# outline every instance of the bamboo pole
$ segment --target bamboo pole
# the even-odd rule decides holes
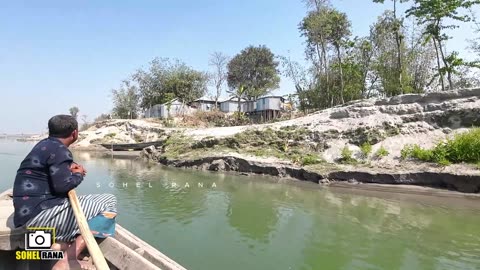
[[[73,211],[81,233],[83,237],[90,255],[91,255],[96,269],[99,270],[109,270],[109,267],[99,247],[90,230],[85,216],[80,204],[77,196],[75,190],[71,189],[68,194]]]

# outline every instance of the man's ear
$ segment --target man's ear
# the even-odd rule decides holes
[[[77,129],[73,131],[71,135],[74,142],[78,139],[78,134],[79,136],[78,131],[78,129]]]

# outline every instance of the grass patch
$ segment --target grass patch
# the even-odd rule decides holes
[[[283,160],[288,160],[296,164],[305,166],[322,163],[324,162],[316,148],[315,143],[311,142],[312,133],[308,129],[291,126],[276,130],[271,128],[267,128],[259,130],[255,129],[251,129],[226,138],[205,138],[199,141],[195,141],[178,133],[171,134],[167,139],[162,148],[162,151],[166,157],[176,158],[189,157],[192,152],[205,153],[222,149],[228,152],[236,152],[242,154],[247,154],[259,157],[274,157]]]
[[[346,164],[356,164],[357,162],[358,161],[354,158],[353,157],[353,150],[352,152],[346,144],[345,147],[342,149],[341,154],[340,162]]]
[[[366,159],[372,152],[372,145],[370,143],[366,142],[365,143],[361,145],[360,149],[361,151],[362,157]]]
[[[319,164],[323,162],[323,159],[322,159],[317,156],[312,154],[309,154],[301,158],[301,164],[304,166],[310,165]]]
[[[183,154],[187,154],[191,153],[193,149],[192,146],[192,140],[182,134],[171,134],[166,140],[162,146],[162,150],[166,156],[173,158],[177,158],[181,156]]]
[[[103,137],[108,137],[112,138],[116,136],[118,134],[114,133],[111,133],[107,134]]]
[[[380,159],[389,155],[389,151],[383,146],[382,146],[376,151],[375,156],[378,159]]]
[[[401,154],[402,159],[415,159],[428,162],[434,162],[443,165],[447,165],[453,163],[469,163],[476,164],[480,163],[480,128],[475,128],[467,132],[455,135],[455,136],[437,144],[436,146],[431,149],[426,149],[422,148],[418,145],[407,145],[402,149]]]

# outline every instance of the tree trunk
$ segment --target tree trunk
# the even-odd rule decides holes
[[[344,98],[344,84],[343,71],[342,60],[340,50],[340,46],[338,45],[336,46],[335,46],[337,51],[337,55],[339,63],[340,73],[341,88],[340,91],[340,100],[341,104],[343,104],[345,103]]]
[[[403,77],[402,56],[401,47],[400,32],[399,34],[400,29],[400,25],[398,24],[396,29],[395,30],[395,36],[397,48],[397,65],[399,70],[398,71],[398,77],[400,89],[400,94],[404,94],[403,80],[402,75]],[[395,23],[400,23],[397,21],[396,8],[396,4],[397,0],[394,0],[394,19]]]
[[[323,61],[324,65],[324,69],[326,81],[326,88],[327,96],[326,94],[327,101],[328,103],[328,97],[331,95],[330,90],[329,78],[328,65],[326,49],[325,43],[322,35],[321,39],[322,45],[321,43],[322,51]],[[333,107],[333,104],[330,105]],[[332,101],[333,103],[333,98]]]
[[[238,114],[237,116],[239,120],[241,116],[241,96],[238,96]]]
[[[441,71],[441,66],[439,53],[437,43],[435,38],[433,38],[433,41],[436,53],[437,62],[437,66],[440,77],[441,84],[442,88],[442,91],[445,91],[444,79],[443,74]]]
[[[446,60],[443,50],[442,44],[440,39],[439,38],[438,42],[440,54],[442,58],[442,60],[447,71],[447,77],[449,84],[449,90],[453,90],[453,84],[451,71],[447,61]]]
[[[216,91],[215,102],[215,109],[218,109],[218,101],[221,94],[221,85],[217,85],[216,87],[217,93]]]

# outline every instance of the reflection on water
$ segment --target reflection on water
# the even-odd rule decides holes
[[[312,184],[280,184],[270,178],[256,177],[251,178],[186,170],[171,169],[134,160],[101,158],[92,153],[76,153],[76,158],[88,169],[88,175],[79,188],[79,193],[114,193],[119,199],[119,222],[134,233],[190,269],[457,269],[480,269],[480,213],[478,209],[463,209],[435,206],[425,203],[350,194],[333,189],[320,188]],[[18,150],[0,148],[0,152],[18,153],[14,155],[0,155],[0,172],[13,176],[25,149],[18,145]],[[15,163],[15,167],[2,165]]]

